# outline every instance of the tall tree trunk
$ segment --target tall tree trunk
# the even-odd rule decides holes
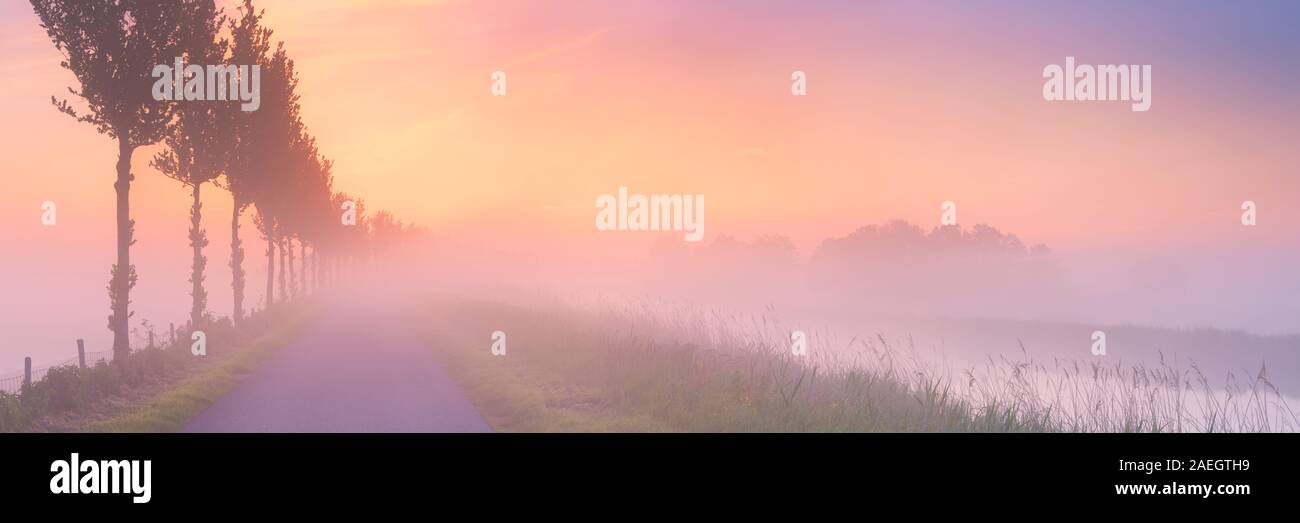
[[[278,280],[279,292],[281,299],[287,301],[290,297],[286,294],[285,269],[285,257],[284,238],[280,238],[277,242],[279,253],[279,278]]]
[[[310,274],[308,266],[308,261],[305,242],[300,237],[299,241],[300,265],[301,272],[300,276],[301,288],[301,292],[303,296],[307,296],[309,293],[308,289],[309,287]]]
[[[192,187],[192,205],[190,215],[191,220],[189,235],[190,245],[193,251],[192,274],[190,280],[192,284],[192,299],[191,322],[192,328],[199,329],[204,316],[206,308],[206,292],[203,286],[206,259],[201,252],[208,242],[201,223],[201,200],[200,191],[202,183],[194,183]]]
[[[293,239],[291,236],[286,238],[287,249],[288,275],[288,279],[289,295],[290,299],[297,298],[299,294],[299,290],[298,281],[296,277],[294,254]]]
[[[239,235],[239,223],[242,209],[240,199],[235,195],[232,212],[231,231],[231,259],[229,265],[232,272],[233,312],[232,321],[237,324],[241,322],[243,314],[243,303],[245,287],[245,275],[242,265],[244,253]]]
[[[313,291],[318,293],[321,285],[320,256],[317,246],[313,245],[312,256],[311,258],[312,262],[313,286]]]
[[[133,242],[133,222],[130,218],[129,205],[129,193],[132,176],[130,171],[131,159],[134,149],[131,145],[128,136],[119,136],[119,159],[116,166],[116,180],[114,185],[116,198],[117,260],[112,269],[109,290],[111,306],[111,314],[109,318],[109,327],[113,332],[114,361],[125,361],[125,356],[130,352],[129,331],[129,294],[137,279],[134,266],[130,263],[129,249]]]
[[[269,309],[275,302],[274,286],[275,278],[275,249],[271,234],[267,232],[267,251],[266,249],[267,261],[266,296],[266,308]]]

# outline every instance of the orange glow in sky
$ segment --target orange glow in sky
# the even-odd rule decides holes
[[[1258,80],[1270,66],[1236,59],[1223,44],[1232,36],[1201,32],[1195,21],[1166,22],[1178,13],[1133,9],[1123,21],[1056,5],[1013,16],[960,3],[869,2],[800,10],[798,2],[739,12],[731,2],[572,1],[568,2],[474,2],[458,0],[314,1],[261,0],[267,22],[296,62],[305,122],[335,166],[336,187],[448,239],[590,249],[594,198],[623,186],[642,192],[706,194],[709,235],[787,234],[805,255],[824,238],[899,217],[928,228],[938,223],[941,201],[957,201],[962,224],[986,223],[1063,252],[1136,247],[1230,249],[1245,243],[1292,248],[1300,234],[1300,183],[1295,183],[1300,114],[1293,87]],[[116,145],[55,110],[47,100],[76,84],[25,2],[9,2],[0,12],[0,75],[7,79],[0,105],[0,143],[4,143],[4,190],[0,192],[0,233],[33,247],[7,265],[32,275],[29,284],[56,287],[70,275],[106,283],[113,255],[112,190]],[[145,317],[177,315],[149,298],[180,293],[186,270],[186,189],[148,167],[153,148],[135,154],[132,212],[137,224],[135,258],[142,276],[136,302]],[[1154,99],[1150,112],[1131,112],[1125,104],[1052,104],[1042,99],[1042,68],[1068,56],[1095,63],[1152,63]],[[204,210],[211,242],[210,287],[228,287],[229,195],[209,187]],[[1244,199],[1260,203],[1260,227],[1244,233],[1235,223]],[[40,204],[58,201],[60,225],[57,235],[40,228]],[[53,291],[24,297],[49,310],[62,307],[68,293]],[[99,327],[107,313],[106,301],[77,314],[76,321]],[[808,96],[790,96],[790,76],[795,69],[807,72]],[[491,96],[491,74],[499,70],[508,74],[508,95]],[[225,310],[230,297],[214,292],[212,309]]]

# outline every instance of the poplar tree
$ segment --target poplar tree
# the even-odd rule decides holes
[[[179,54],[187,20],[191,20],[195,10],[213,2],[196,0],[157,1],[153,0],[30,0],[48,36],[62,56],[61,66],[74,73],[79,86],[67,88],[70,94],[85,105],[76,107],[66,99],[51,98],[57,109],[116,141],[118,150],[114,187],[116,198],[116,261],[112,268],[108,288],[111,307],[108,326],[113,333],[114,358],[120,362],[129,351],[130,292],[137,281],[137,275],[130,259],[134,222],[130,216],[129,198],[132,155],[137,148],[160,142],[172,117],[173,104],[152,99],[152,71],[155,65],[169,63]]]

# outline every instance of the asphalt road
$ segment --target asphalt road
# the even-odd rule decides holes
[[[434,359],[432,350],[407,327],[381,312],[360,304],[328,310],[302,331],[294,341],[281,348],[229,392],[185,426],[186,432],[484,432],[492,429]]]

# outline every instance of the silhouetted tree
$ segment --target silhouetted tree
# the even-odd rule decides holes
[[[265,205],[259,205],[258,213],[254,218],[254,225],[267,241],[265,254],[267,258],[267,271],[265,297],[267,308],[276,303],[274,290],[275,276],[275,243],[276,231],[275,218],[267,212]]]
[[[114,332],[113,351],[118,358],[129,352],[129,295],[138,278],[130,259],[134,223],[129,212],[132,155],[136,148],[160,141],[172,116],[172,104],[152,100],[153,69],[155,65],[169,63],[179,52],[180,41],[185,34],[184,22],[196,7],[213,3],[191,0],[167,1],[139,0],[87,1],[83,0],[30,0],[48,36],[65,58],[60,64],[75,75],[80,85],[79,89],[68,88],[71,94],[85,102],[86,109],[78,111],[68,101],[52,97],[52,101],[59,110],[82,122],[88,123],[118,142],[115,188],[116,200],[117,255],[108,287],[111,305],[109,328]]]
[[[153,166],[191,189],[189,240],[193,254],[191,322],[198,324],[207,316],[203,248],[209,243],[202,225],[202,185],[208,182],[231,191],[233,200],[230,268],[232,272],[233,321],[242,320],[246,283],[240,221],[244,209],[255,206],[254,223],[267,245],[266,306],[275,305],[277,281],[281,301],[318,291],[323,284],[408,242],[418,232],[385,211],[369,218],[362,200],[333,189],[333,162],[325,158],[301,119],[295,66],[280,42],[271,52],[271,30],[262,25],[263,12],[255,10],[252,0],[239,0],[239,13],[233,20],[221,14],[214,0],[30,0],[48,35],[65,58],[62,65],[76,75],[81,88],[68,90],[84,102],[85,110],[52,96],[53,103],[61,111],[115,139],[119,146],[116,181],[118,254],[108,288],[113,311],[109,318],[116,358],[129,351],[129,294],[138,279],[129,257],[134,225],[129,212],[131,156],[136,149],[165,139],[167,148],[151,160]],[[178,57],[190,64],[261,66],[259,110],[244,113],[238,100],[176,102],[153,100],[154,66],[173,64]],[[355,202],[355,225],[344,225],[340,219],[344,201]]]
[[[179,181],[191,189],[192,202],[190,217],[189,241],[193,252],[192,273],[190,278],[192,299],[191,322],[195,328],[205,319],[207,295],[203,285],[206,260],[202,252],[209,243],[201,223],[201,189],[204,183],[214,181],[225,172],[231,151],[235,142],[232,131],[234,117],[239,112],[238,101],[190,101],[177,104],[175,111],[176,116],[165,139],[168,149],[158,153],[151,164],[165,175]],[[193,13],[197,18],[188,24],[192,28],[185,38],[186,62],[200,64],[219,64],[225,61],[228,42],[218,36],[227,18],[211,4]],[[186,81],[203,81],[201,72],[199,79],[186,77]]]
[[[272,107],[282,98],[273,95],[271,103],[263,96],[263,106],[257,112],[238,112],[232,122],[231,134],[235,140],[225,173],[224,186],[232,194],[231,239],[231,253],[229,265],[232,271],[233,319],[236,323],[242,320],[246,280],[246,273],[242,267],[245,254],[239,234],[241,217],[244,210],[253,203],[260,172],[265,169],[267,146],[259,139],[266,127],[266,115],[276,112]],[[230,21],[231,63],[238,65],[267,65],[272,31],[261,24],[263,12],[255,10],[252,0],[244,0],[239,9],[239,17]],[[274,87],[263,92],[275,91]]]
[[[382,210],[377,212],[371,220],[371,248],[373,254],[381,257],[389,254],[400,245],[403,228],[401,221],[395,218],[392,213]]]
[[[310,280],[312,291],[318,290],[320,286],[320,260],[323,249],[328,248],[331,236],[340,222],[340,212],[333,209],[331,198],[333,190],[333,162],[322,157],[313,145],[311,154],[305,158],[304,174],[301,188],[302,204],[299,210],[303,217],[298,233],[303,246],[311,245],[310,265],[310,273],[306,267],[303,272],[309,275],[304,281]]]
[[[251,193],[252,203],[256,206],[259,218],[255,222],[267,245],[268,266],[267,283],[267,305],[275,303],[275,257],[278,250],[281,258],[280,281],[284,279],[284,259],[283,237],[287,229],[285,225],[289,210],[289,203],[298,196],[293,191],[293,147],[303,134],[303,126],[299,116],[298,96],[296,90],[298,80],[293,63],[281,43],[263,67],[262,82],[262,106],[253,128],[245,137],[253,142],[252,158],[257,180]],[[284,286],[280,285],[280,296],[286,298]]]

